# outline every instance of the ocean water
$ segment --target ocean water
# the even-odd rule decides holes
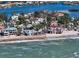
[[[0,44],[0,58],[63,58],[61,57],[66,58],[78,58],[79,56],[79,39],[73,39],[75,40],[69,39],[65,40],[61,40],[55,41],[57,40],[51,41],[47,41],[37,42],[33,42],[21,43],[7,44]]]

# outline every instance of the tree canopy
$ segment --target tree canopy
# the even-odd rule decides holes
[[[0,22],[3,22],[7,20],[7,16],[3,13],[4,14],[0,14]]]

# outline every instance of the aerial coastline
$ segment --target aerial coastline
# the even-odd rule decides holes
[[[79,1],[0,1],[0,58],[79,58]]]
[[[70,35],[71,36],[79,35],[79,20],[78,20],[79,18],[71,17],[70,16],[68,13],[62,12],[56,12],[44,10],[40,11],[37,11],[29,13],[16,13],[14,10],[13,15],[8,19],[10,20],[7,20],[8,18],[5,14],[1,13],[0,16],[0,36],[1,40],[0,41],[10,41],[14,40],[12,41],[16,40],[14,41],[19,40],[28,40],[43,39],[51,37],[54,38],[66,36],[68,36]],[[40,3],[51,3],[49,2],[31,2],[37,4],[39,3],[40,6]],[[52,2],[53,4],[56,3],[60,3],[58,2]],[[9,1],[8,4],[11,4]],[[54,40],[56,39],[51,39]]]
[[[78,38],[79,38],[78,36],[79,32],[75,31],[66,31],[61,34],[45,34],[37,35],[27,36],[23,35],[19,36],[14,35],[6,36],[1,37],[0,42],[1,43],[11,43],[9,42],[13,43],[16,42],[14,43],[18,42],[22,42],[20,41],[25,42],[23,41],[28,42],[42,41],[44,41],[48,40],[46,41],[51,40],[63,40],[69,38],[73,39]],[[54,38],[52,39],[47,39],[49,38]],[[67,32],[68,32],[68,33],[67,34]],[[70,32],[70,33],[69,34],[69,32]]]

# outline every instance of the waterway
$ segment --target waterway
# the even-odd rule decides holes
[[[14,6],[10,8],[0,9],[0,13],[4,13],[8,16],[10,17],[10,15],[11,17],[13,12],[20,13],[28,13],[38,11],[45,10],[52,11],[52,12],[56,11],[59,12],[57,11],[65,12],[70,14],[70,16],[75,17],[79,17],[79,12],[70,12],[67,10],[72,9],[79,9],[79,5],[67,5],[60,3],[56,4],[48,4],[34,5],[26,5],[18,7],[19,6]]]

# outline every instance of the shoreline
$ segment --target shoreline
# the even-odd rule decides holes
[[[61,34],[46,34],[42,35],[44,34],[40,35],[36,35],[30,36],[25,36],[21,35],[21,36],[12,35],[8,36],[0,37],[0,44],[5,43],[14,43],[27,42],[31,42],[42,41],[55,40],[59,40],[72,39],[77,39],[75,38],[79,39],[79,35],[78,37],[79,32],[75,31],[65,31]]]
[[[0,44],[6,44],[19,43],[23,43],[27,42],[25,43],[30,42],[39,42],[43,41],[41,42],[46,41],[53,41],[57,40],[55,41],[62,40],[66,40],[73,39],[71,40],[78,39],[79,39],[79,37],[62,37],[60,38],[50,38],[40,39],[28,40],[20,40],[8,41],[4,41],[0,42]]]

